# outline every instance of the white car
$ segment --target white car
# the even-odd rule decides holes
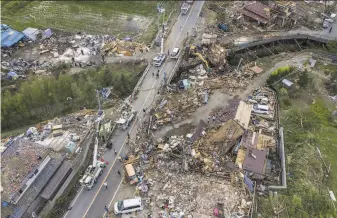
[[[162,65],[166,58],[166,54],[158,54],[154,59],[153,57],[153,62],[154,66],[159,67]]]
[[[139,211],[143,210],[143,205],[142,201],[140,197],[136,197],[136,198],[119,201],[115,203],[114,208],[114,212],[116,215],[119,214],[130,213],[135,211]]]
[[[180,49],[178,48],[174,48],[170,56],[171,59],[177,59],[178,58],[180,53]]]

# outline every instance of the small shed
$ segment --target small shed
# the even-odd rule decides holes
[[[38,35],[41,32],[38,29],[29,27],[23,31],[23,34],[29,39],[33,41],[35,41],[36,40]]]
[[[8,26],[4,24],[1,24],[1,47],[5,47],[4,48],[13,46],[25,37],[23,33],[17,31],[12,29]]]
[[[286,79],[283,79],[282,82],[286,87],[291,88],[293,84],[294,83]]]

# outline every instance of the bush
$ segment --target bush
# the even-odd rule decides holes
[[[289,98],[282,98],[282,104],[287,107],[291,106],[292,104]]]
[[[305,88],[311,83],[311,79],[308,74],[308,71],[306,70],[300,74],[298,83],[301,88]]]
[[[337,52],[337,41],[335,40],[330,40],[327,44],[326,46],[329,51],[333,52]]]
[[[2,130],[9,130],[20,126],[29,125],[59,115],[77,110],[81,107],[92,108],[97,107],[97,102],[95,90],[110,86],[114,88],[113,93],[115,97],[122,98],[130,95],[138,80],[137,73],[143,71],[145,67],[144,65],[130,66],[124,66],[121,68],[113,68],[119,65],[106,66],[92,70],[88,70],[79,74],[72,75],[64,74],[69,67],[66,65],[60,65],[57,69],[53,69],[55,76],[49,77],[45,77],[33,78],[23,82],[22,83],[19,90],[15,93],[5,91],[1,93],[2,97],[1,112],[2,113],[1,120]],[[73,100],[69,101],[69,96]]]
[[[268,79],[267,80],[267,84],[270,85],[271,85],[281,79],[289,74],[293,71],[295,70],[295,68],[291,66],[284,66],[286,67],[281,67],[272,72]]]

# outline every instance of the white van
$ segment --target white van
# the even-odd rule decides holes
[[[121,201],[116,202],[114,206],[114,212],[116,215],[118,214],[131,213],[129,212],[139,211],[143,210],[143,206],[142,201],[140,197],[137,197],[133,199],[129,199]]]

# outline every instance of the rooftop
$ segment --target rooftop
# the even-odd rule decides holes
[[[235,117],[235,120],[246,129],[248,128],[250,120],[251,115],[252,105],[250,104],[245,103],[244,101],[240,101]]]
[[[240,10],[241,13],[247,16],[263,23],[267,23],[270,18],[270,7],[263,4],[259,2],[254,2],[242,7],[244,8]]]
[[[1,171],[2,175],[1,180],[2,186],[3,188],[2,199],[9,201],[12,196],[19,191],[19,190],[26,181],[27,177],[30,173],[34,172],[48,154],[50,150],[31,141],[26,140],[22,138],[18,138],[1,154]]]
[[[254,149],[248,149],[246,152],[245,159],[243,165],[243,169],[248,171],[253,172],[258,174],[263,175],[265,174],[265,170],[267,151],[264,151],[256,149],[252,148]]]
[[[210,133],[206,143],[210,145],[221,144],[220,149],[222,152],[227,153],[231,147],[235,144],[237,139],[243,135],[244,131],[242,127],[237,123],[233,120],[229,120],[216,131]]]

